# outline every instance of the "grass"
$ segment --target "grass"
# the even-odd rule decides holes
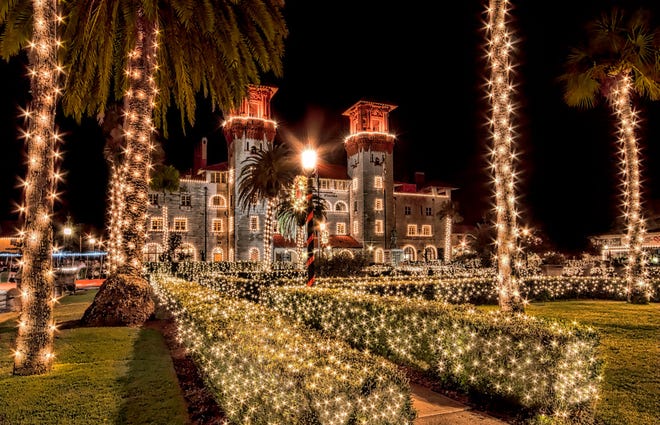
[[[656,303],[645,305],[637,305],[616,301],[563,301],[561,302],[533,303],[527,306],[526,311],[530,315],[575,321],[592,326],[600,332],[601,336],[600,356],[605,361],[604,370],[604,378],[601,387],[601,397],[596,412],[596,424],[619,425],[657,425],[660,412],[660,305]]]
[[[24,377],[12,375],[13,358],[11,354],[16,334],[16,313],[2,313],[0,317],[0,413],[0,424],[76,424],[186,424],[188,420],[185,402],[181,394],[169,352],[161,335],[153,329],[120,327],[104,328],[72,328],[58,331],[55,342],[56,361],[52,372],[44,375]],[[54,312],[58,323],[79,319],[97,291],[84,291],[62,298]]]

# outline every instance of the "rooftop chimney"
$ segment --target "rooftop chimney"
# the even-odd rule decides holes
[[[424,186],[425,182],[425,173],[423,172],[415,172],[414,178],[414,182],[416,185],[418,190]]]
[[[194,157],[192,174],[196,175],[200,169],[207,167],[207,138],[203,137],[200,142],[195,146],[194,153]]]

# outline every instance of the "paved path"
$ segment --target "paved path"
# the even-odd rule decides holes
[[[413,399],[413,406],[417,412],[417,418],[414,422],[414,425],[504,425],[508,423],[480,412],[474,411],[470,407],[456,401],[420,385],[411,383]]]

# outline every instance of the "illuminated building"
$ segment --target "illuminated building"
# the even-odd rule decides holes
[[[348,162],[344,165],[321,163],[317,166],[318,179],[313,185],[326,204],[327,220],[320,225],[316,245],[320,255],[333,255],[340,252],[366,252],[370,262],[379,263],[387,262],[449,260],[451,255],[451,221],[439,214],[445,204],[451,200],[452,186],[427,184],[422,173],[416,173],[414,183],[395,182],[393,178],[393,149],[396,137],[389,132],[388,115],[396,106],[360,100],[343,114],[349,118],[349,133],[344,142]],[[179,193],[149,192],[148,238],[145,248],[145,260],[154,262],[165,249],[170,233],[175,232],[181,235],[180,250],[195,260],[218,261],[263,261],[263,232],[266,225],[266,201],[257,201],[248,213],[237,207],[238,189],[237,177],[241,172],[242,162],[252,153],[274,142],[278,125],[271,119],[270,100],[278,89],[268,86],[252,86],[241,107],[229,114],[224,124],[224,133],[228,150],[228,162],[207,165],[207,138],[196,147],[192,173],[182,176]],[[295,242],[287,240],[275,233],[273,261],[298,262]]]

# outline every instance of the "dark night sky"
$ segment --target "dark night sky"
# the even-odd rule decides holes
[[[483,85],[486,74],[481,26],[484,6],[482,1],[442,2],[432,8],[422,2],[397,2],[395,7],[383,1],[365,0],[305,1],[288,0],[285,9],[289,30],[283,79],[266,81],[280,87],[271,104],[282,135],[290,131],[299,137],[317,137],[326,147],[336,146],[330,160],[344,163],[341,142],[348,131],[348,120],[340,114],[360,99],[377,100],[399,106],[391,114],[391,130],[398,135],[395,147],[395,180],[412,181],[414,171],[425,171],[428,180],[437,180],[459,188],[453,193],[467,224],[473,224],[489,209],[492,197],[487,166],[487,105]],[[557,79],[569,48],[583,39],[582,25],[615,3],[630,8],[642,4],[653,12],[655,25],[660,27],[660,4],[655,0],[608,1],[604,0],[558,0],[551,2],[512,1],[518,45],[518,144],[521,184],[517,187],[524,221],[544,231],[560,250],[584,249],[587,235],[608,231],[617,214],[618,179],[614,133],[609,111],[604,108],[587,111],[570,109],[563,104]],[[93,119],[88,121],[81,128],[62,118],[59,126],[68,133],[63,149],[67,155],[62,166],[68,173],[58,211],[71,214],[74,221],[102,227],[106,176],[101,153],[104,140]],[[21,193],[14,189],[22,158],[16,132],[20,121],[14,117],[27,89],[20,64],[0,64],[4,92],[0,100],[0,138],[5,147],[0,158],[0,216],[7,217]],[[221,117],[201,107],[196,128],[187,130],[186,136],[175,130],[164,143],[171,163],[182,169],[191,167],[193,142],[208,136],[210,162],[226,160],[226,147],[219,128]],[[646,199],[660,199],[660,101],[640,105],[644,124],[640,132],[644,158]]]

